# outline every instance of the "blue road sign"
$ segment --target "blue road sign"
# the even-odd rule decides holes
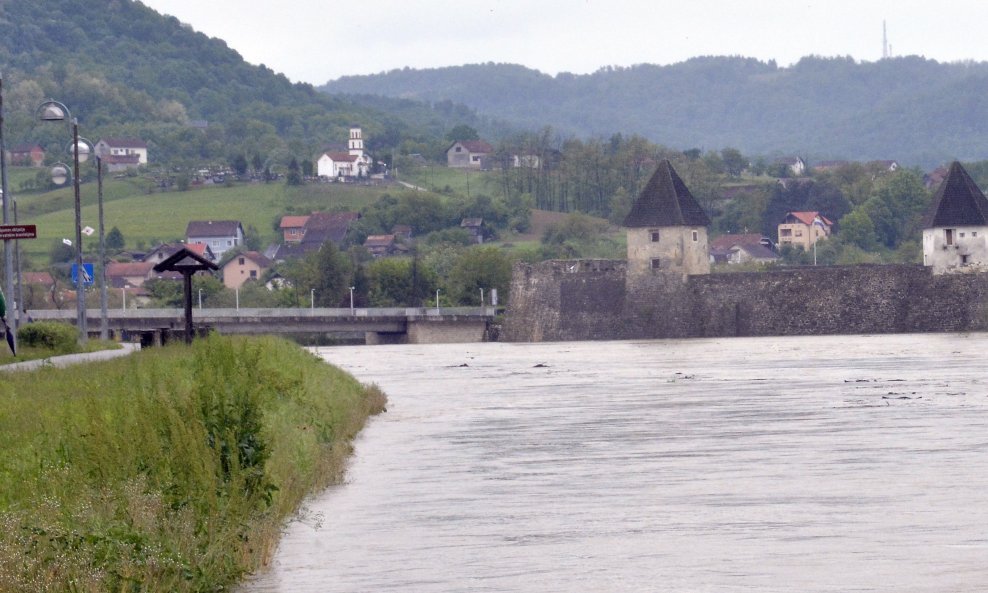
[[[82,281],[84,286],[91,286],[94,282],[94,264],[90,263],[83,263],[83,274]],[[78,283],[78,268],[77,264],[73,264],[71,268],[71,280],[74,285]]]

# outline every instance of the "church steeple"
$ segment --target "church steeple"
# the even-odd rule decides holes
[[[349,154],[353,156],[363,156],[364,151],[361,128],[355,125],[350,127],[348,145]]]

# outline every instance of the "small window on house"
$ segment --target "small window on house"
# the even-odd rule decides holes
[[[698,240],[698,231],[694,230],[692,232],[692,241],[697,242]]]
[[[462,148],[459,146],[458,145],[455,149],[455,152],[460,153],[458,152],[462,152]]]
[[[955,229],[945,229],[945,244],[949,246],[954,244],[954,235]]]
[[[780,232],[780,236],[783,237],[791,237],[792,235],[792,230],[790,229],[781,229]]]
[[[250,273],[250,278],[252,279],[256,279],[257,277],[257,271],[255,270],[251,270]]]
[[[961,265],[967,265],[969,262],[969,255],[963,254],[965,255],[961,255]]]
[[[978,235],[977,231],[973,231],[971,234],[972,237],[977,237]]]
[[[651,230],[650,233],[650,241],[653,242],[659,242],[660,240],[660,234],[658,230]]]
[[[798,228],[795,232],[795,236],[798,237],[802,237],[803,235],[802,230],[798,230]]]
[[[964,232],[960,232],[959,235],[960,239],[961,238],[965,237],[965,233]]]
[[[658,258],[652,258],[650,264],[651,262],[651,269],[659,269],[660,267],[660,259]]]

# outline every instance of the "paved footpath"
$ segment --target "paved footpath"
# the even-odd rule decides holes
[[[121,349],[104,350],[88,353],[73,354],[33,360],[4,365],[0,365],[0,371],[16,371],[31,370],[45,366],[65,367],[70,365],[115,358],[128,355],[141,349],[140,343],[121,342]]]

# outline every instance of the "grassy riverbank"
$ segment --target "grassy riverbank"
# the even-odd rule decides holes
[[[274,547],[283,524],[308,493],[341,477],[351,440],[368,416],[384,409],[384,396],[284,340],[211,337],[192,346],[148,350],[122,359],[67,368],[5,375],[0,386],[0,591],[219,591],[258,565]]]

